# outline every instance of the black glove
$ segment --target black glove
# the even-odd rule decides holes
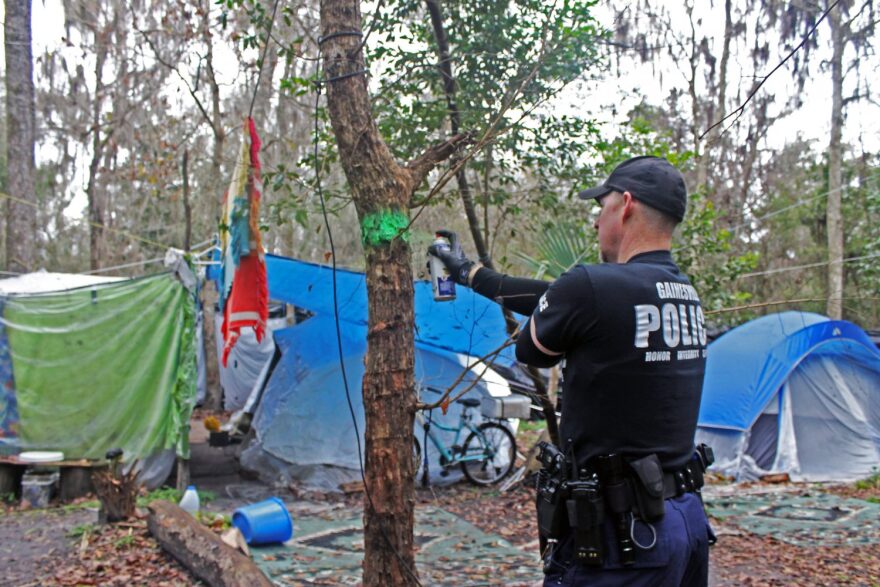
[[[464,254],[459,243],[457,235],[455,232],[444,230],[439,230],[435,233],[446,238],[450,241],[450,250],[436,244],[432,244],[428,249],[428,254],[437,257],[442,262],[449,272],[454,281],[460,285],[469,286],[468,279],[470,273],[475,263],[467,258]]]

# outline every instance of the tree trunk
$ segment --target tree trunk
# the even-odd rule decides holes
[[[844,286],[843,268],[844,238],[841,206],[843,185],[841,165],[842,153],[843,101],[842,95],[843,77],[843,55],[846,41],[841,20],[841,9],[833,9],[829,15],[829,23],[831,31],[832,49],[831,65],[832,85],[832,97],[831,126],[828,158],[829,162],[829,179],[826,214],[828,242],[828,294],[826,313],[832,319],[842,319],[842,302]]]
[[[149,531],[166,551],[179,561],[191,572],[204,582],[214,587],[270,587],[274,584],[264,575],[253,561],[242,553],[223,542],[219,536],[198,522],[190,515],[174,504],[162,500],[152,502],[148,507],[150,512],[147,522]]]
[[[101,112],[103,101],[104,87],[102,81],[102,73],[106,57],[106,46],[102,32],[95,30],[96,49],[95,73],[96,77],[92,108],[92,156],[89,166],[88,181],[86,191],[87,197],[89,225],[90,260],[90,270],[100,269],[103,263],[104,255],[103,245],[104,237],[104,213],[103,198],[99,195],[97,186],[99,165],[103,154],[103,141],[101,131]]]
[[[366,76],[360,73],[365,67],[360,36],[340,34],[361,29],[362,20],[358,0],[323,0],[320,13],[322,42],[321,47],[326,83],[328,109],[342,164],[361,224],[366,248],[366,281],[369,311],[365,371],[362,384],[365,416],[365,498],[363,584],[368,587],[383,587],[414,584],[417,580],[413,551],[414,489],[411,453],[413,442],[413,420],[416,397],[414,386],[414,305],[410,247],[404,233],[387,240],[370,233],[365,220],[373,219],[399,226],[408,219],[408,208],[414,191],[437,161],[452,154],[450,150],[421,157],[405,168],[398,165],[380,136],[372,115]]]
[[[192,208],[190,200],[189,185],[188,160],[188,149],[185,149],[182,158],[182,199],[184,208],[185,226],[183,249],[190,252],[191,245],[192,223]]]
[[[17,0],[5,3],[6,12],[4,30],[6,70],[7,162],[7,191],[14,199],[6,198],[6,267],[8,271],[25,273],[36,269],[36,212],[34,144],[35,140],[35,114],[32,52],[31,43],[31,0]]]
[[[205,352],[206,390],[204,407],[209,410],[223,410],[222,389],[220,382],[219,367],[216,338],[217,332],[215,327],[216,305],[219,299],[219,294],[213,280],[206,280],[201,290],[201,298],[203,313],[202,327],[203,331],[203,341]]]
[[[460,114],[456,99],[456,84],[452,69],[448,41],[438,0],[425,0],[430,15],[438,52],[438,64],[443,80],[443,84],[450,120],[452,135],[458,135],[460,128]],[[485,226],[487,234],[485,239],[476,212],[470,187],[465,170],[463,165],[455,174],[463,206],[479,260],[487,269],[494,269],[494,265],[486,243],[488,237],[488,225]],[[561,446],[559,436],[554,402],[549,398],[545,382],[536,368],[528,366],[527,371],[533,383],[542,406],[550,439],[556,446]],[[507,334],[512,335],[519,325],[510,311],[502,307]],[[452,165],[458,163],[453,155]]]

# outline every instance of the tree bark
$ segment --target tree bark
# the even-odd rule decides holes
[[[219,294],[213,280],[206,280],[201,290],[201,298],[203,313],[202,327],[203,331],[203,342],[205,351],[206,393],[204,403],[204,407],[209,410],[223,410],[222,389],[220,382],[219,365],[217,349],[215,321],[216,311],[215,307],[219,299]]]
[[[828,20],[831,31],[832,49],[831,65],[832,87],[831,126],[828,156],[829,164],[829,179],[826,214],[828,245],[828,296],[825,313],[832,319],[842,319],[842,302],[844,286],[843,268],[844,238],[841,207],[843,186],[841,165],[842,155],[843,101],[842,95],[843,81],[843,57],[846,41],[841,18],[841,9],[835,9],[830,12]]]
[[[237,550],[224,543],[219,536],[199,523],[191,516],[176,505],[165,501],[155,501],[149,505],[148,529],[164,549],[200,579],[213,587],[270,587],[274,584],[264,575],[252,560]]]
[[[185,251],[190,251],[191,245],[192,223],[192,208],[190,200],[188,162],[188,149],[185,149],[182,158],[181,173],[182,171],[182,198],[184,209],[185,225],[184,242],[183,247]]]
[[[6,189],[14,199],[6,198],[6,267],[8,271],[25,273],[36,269],[36,212],[34,144],[35,140],[35,117],[30,0],[19,0],[5,3],[6,12],[4,29],[6,72],[7,159],[8,179]]]
[[[363,580],[366,587],[383,587],[414,584],[417,580],[413,550],[413,520],[414,490],[412,465],[413,421],[416,398],[414,382],[414,302],[411,251],[405,235],[387,240],[365,240],[368,327],[364,377],[362,382],[365,417],[365,514]],[[372,114],[360,36],[343,33],[361,30],[362,20],[358,0],[322,0],[320,13],[322,41],[321,48],[329,114],[341,161],[363,231],[366,217],[406,218],[413,193],[436,164],[450,156],[463,137],[457,137],[428,151],[404,167],[397,164],[380,135]]]
[[[425,0],[430,15],[439,58],[438,67],[441,72],[452,134],[458,136],[460,129],[460,112],[457,105],[456,94],[456,84],[452,69],[448,40],[443,22],[441,9],[437,0]],[[495,269],[487,244],[488,235],[484,238],[476,212],[464,165],[455,174],[463,206],[479,260],[487,269]],[[542,406],[550,439],[556,446],[561,446],[559,436],[554,403],[549,397],[547,388],[542,377],[536,368],[528,366],[527,371],[533,383]],[[507,335],[513,335],[519,324],[508,309],[502,308]],[[454,155],[451,163],[457,163]]]
[[[94,32],[95,36],[95,89],[92,106],[92,155],[89,167],[88,181],[86,190],[89,222],[90,270],[100,269],[103,263],[104,255],[103,245],[104,237],[104,212],[103,199],[98,192],[97,184],[100,161],[103,155],[104,142],[101,131],[101,112],[104,96],[104,87],[102,81],[102,73],[106,57],[106,43],[104,37],[104,33],[96,28]]]

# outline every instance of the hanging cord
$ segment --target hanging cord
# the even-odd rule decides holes
[[[266,55],[271,41],[271,35],[274,24],[277,9],[279,1],[275,0],[269,25],[267,31],[266,40],[261,58],[259,64],[257,80],[256,81],[252,98],[249,109],[248,116],[250,119],[252,116],[254,107],[260,83]]]
[[[319,197],[325,227],[328,237],[332,263],[332,288],[335,324],[340,368],[347,402],[353,425],[356,439],[359,470],[370,509],[376,511],[366,480],[365,475],[359,429],[351,397],[344,361],[338,304],[337,277],[337,267],[334,243],[321,182],[318,144],[319,140],[319,103],[321,91],[321,86],[318,82],[316,89],[316,94],[314,118],[314,164],[316,191]],[[389,538],[383,526],[379,524],[378,526],[386,543],[398,560],[401,566],[417,586],[421,587],[421,583]]]
[[[169,245],[152,240],[124,230],[115,228],[99,223],[91,221],[87,221],[88,225],[125,236],[131,239],[163,249],[167,249]],[[4,198],[36,208],[41,208],[37,203],[13,196],[4,192],[0,192],[0,197]]]

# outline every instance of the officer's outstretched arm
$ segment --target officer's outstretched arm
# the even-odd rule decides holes
[[[481,266],[472,276],[470,286],[474,291],[501,304],[507,309],[520,314],[529,315],[533,313],[537,307],[540,298],[550,286],[550,282],[533,279],[512,277]]]
[[[449,231],[437,231],[441,235],[447,237],[451,243],[451,249],[444,249],[433,245],[428,248],[428,253],[441,260],[457,284],[470,287],[477,293],[501,304],[506,308],[519,314],[528,315],[534,311],[541,296],[548,288],[550,283],[540,280],[511,277],[486,268],[466,257],[461,249],[456,233]]]

